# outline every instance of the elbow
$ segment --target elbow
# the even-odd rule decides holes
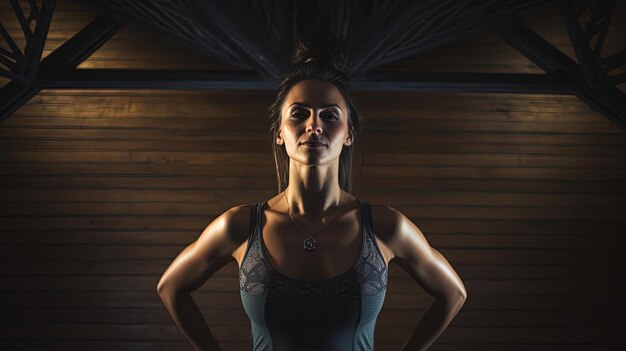
[[[467,297],[468,295],[466,290],[464,289],[460,291],[459,291],[456,298],[460,305],[463,305],[467,299]]]
[[[177,285],[169,283],[163,280],[161,280],[157,285],[156,289],[158,294],[162,299],[175,297],[181,294],[182,293],[186,293],[189,291],[181,289],[178,285]]]
[[[156,289],[158,294],[161,295],[161,294],[163,290],[163,285],[161,281],[159,281],[159,283],[157,285]]]
[[[158,294],[161,295],[162,295],[167,291],[165,282],[162,278],[158,283],[156,289]]]
[[[442,298],[442,303],[446,306],[445,309],[451,313],[456,314],[464,305],[467,298],[467,292],[463,291],[458,291],[453,294],[449,294]]]
[[[465,290],[456,291],[453,293],[448,294],[443,297],[443,298],[449,305],[462,306],[465,302],[467,298],[467,293]]]
[[[160,281],[157,285],[157,293],[162,302],[166,305],[166,306],[171,304],[172,302],[176,297],[176,293],[172,289],[172,287]]]
[[[464,289],[459,293],[461,298],[463,302],[467,299],[467,291]]]
[[[467,299],[467,291],[463,290],[461,291],[460,291],[458,296],[457,299],[457,305],[459,310],[463,307]]]

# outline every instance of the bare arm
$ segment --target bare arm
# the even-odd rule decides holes
[[[185,336],[198,351],[221,351],[219,344],[210,330],[200,311],[192,298],[191,293],[199,288],[218,270],[233,259],[233,252],[247,239],[250,205],[243,205],[232,208],[221,215],[209,224],[197,240],[185,248],[173,261],[161,277],[157,287],[158,293],[172,318]]]
[[[466,289],[460,278],[442,254],[428,243],[420,229],[404,215],[395,209],[385,206],[377,206],[376,219],[382,222],[377,226],[385,231],[382,239],[394,254],[394,258],[397,262],[423,289],[436,298],[417,325],[411,336],[401,347],[401,351],[424,351],[428,349],[447,327],[462,307],[467,297]]]

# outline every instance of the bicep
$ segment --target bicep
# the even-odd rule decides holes
[[[250,211],[241,206],[230,209],[219,216],[206,227],[198,239],[182,250],[162,275],[157,288],[159,292],[165,291],[172,292],[190,292],[198,289],[217,271],[230,261],[234,259],[232,255],[235,249],[240,245],[240,241],[245,240],[246,233],[242,231],[241,218]]]
[[[398,264],[426,291],[430,294],[437,297],[443,297],[454,296],[459,294],[466,295],[466,290],[460,278],[445,257],[436,249],[430,245],[421,230],[409,219],[397,210],[390,209],[393,213],[394,222],[389,245],[394,254]]]

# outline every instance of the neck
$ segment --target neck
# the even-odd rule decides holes
[[[324,215],[335,211],[342,200],[342,195],[343,191],[339,185],[337,168],[339,163],[334,163],[328,167],[308,166],[302,166],[297,169],[290,169],[290,176],[289,185],[285,190],[284,194],[288,201],[289,209],[293,215],[305,216],[310,219],[321,219]]]

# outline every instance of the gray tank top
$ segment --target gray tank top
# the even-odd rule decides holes
[[[250,220],[250,233],[248,239],[248,245],[239,273],[241,299],[245,311],[251,322],[251,336],[253,351],[291,351],[295,350],[338,351],[372,351],[374,347],[374,331],[377,317],[385,300],[388,273],[383,256],[379,249],[372,230],[371,207],[357,198],[361,208],[362,237],[361,253],[355,265],[349,270],[337,276],[319,281],[309,282],[285,276],[275,270],[267,260],[265,249],[261,244],[261,229],[263,225],[262,210],[267,201],[253,205]]]

